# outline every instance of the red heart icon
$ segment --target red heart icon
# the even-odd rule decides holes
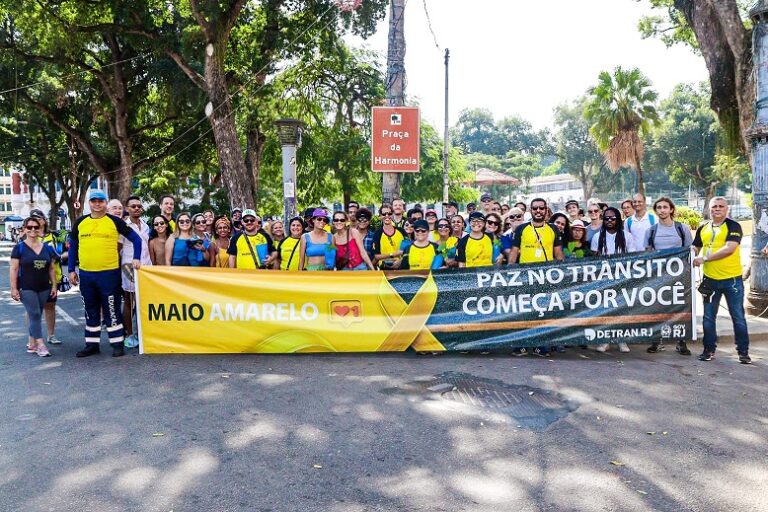
[[[345,317],[350,311],[350,307],[346,306],[335,306],[334,311],[337,315],[341,317]]]

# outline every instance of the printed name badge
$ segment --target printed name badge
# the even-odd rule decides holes
[[[542,256],[542,251],[541,249],[537,249],[535,252],[535,257],[537,258],[541,258]]]

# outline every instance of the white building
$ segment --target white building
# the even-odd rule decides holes
[[[530,193],[519,198],[527,203],[534,198],[544,198],[554,211],[563,208],[565,203],[569,200],[576,200],[581,203],[585,203],[584,192],[581,182],[569,174],[561,174],[557,175],[534,177],[529,183]]]

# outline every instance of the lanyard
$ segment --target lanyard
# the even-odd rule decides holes
[[[543,245],[543,243],[536,227],[531,222],[531,226],[533,229],[539,245],[543,252],[544,253],[545,261],[548,261],[548,257],[546,251],[546,250]]]

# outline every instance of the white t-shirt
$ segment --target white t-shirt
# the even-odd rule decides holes
[[[142,218],[138,227],[129,217],[125,223],[137,233],[142,240],[142,250],[140,262],[144,266],[151,266],[152,262],[149,253],[149,241],[150,229],[147,223]],[[121,265],[130,264],[133,260],[133,244],[126,238],[120,234],[119,241],[122,245],[121,254]],[[121,271],[122,286],[124,291],[134,292],[134,284],[124,271]]]
[[[643,248],[639,248],[633,235],[628,231],[624,229],[624,233],[626,244],[626,252],[637,252],[643,250]],[[606,250],[605,254],[611,255],[616,253],[616,233],[612,234],[606,231]],[[598,231],[593,237],[590,245],[592,250],[596,253],[598,252],[600,234]]]
[[[655,215],[650,212],[647,212],[642,218],[638,218],[636,214],[625,221],[625,227],[631,232],[635,239],[642,242],[646,239],[646,234],[650,227],[657,222]],[[650,222],[652,218],[654,222]]]

